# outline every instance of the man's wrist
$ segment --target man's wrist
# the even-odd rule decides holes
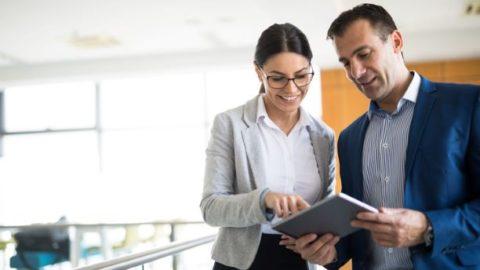
[[[432,225],[430,221],[427,216],[427,228],[423,235],[424,243],[426,247],[430,247],[433,243],[433,229]]]

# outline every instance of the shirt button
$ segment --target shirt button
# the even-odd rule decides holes
[[[387,144],[389,143],[383,143],[382,146],[384,149],[387,149],[389,145]]]
[[[390,179],[389,178],[388,176],[384,178],[384,181],[388,183]]]
[[[388,248],[388,250],[387,250],[389,254],[392,254],[393,252],[393,248]]]

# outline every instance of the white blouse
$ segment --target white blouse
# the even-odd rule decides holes
[[[288,136],[270,119],[266,111],[263,97],[261,94],[258,100],[257,122],[261,135],[259,139],[262,147],[264,147],[266,171],[266,182],[267,186],[271,191],[276,192],[299,195],[310,204],[316,202],[320,193],[321,183],[311,141],[307,127],[310,123],[305,110],[300,107],[300,116],[299,120],[291,131]],[[277,216],[268,224],[262,224],[262,233],[276,234],[280,233],[270,228],[272,223],[278,221]]]

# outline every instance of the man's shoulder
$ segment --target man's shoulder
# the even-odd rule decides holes
[[[429,81],[437,87],[441,89],[464,89],[468,91],[473,90],[477,90],[477,92],[480,88],[480,85],[476,84],[467,83],[451,82],[443,82],[435,81]],[[423,79],[429,80],[428,79],[428,78],[423,77]]]
[[[442,107],[451,109],[454,108],[461,110],[470,110],[471,106],[476,106],[480,100],[480,85],[469,84],[448,82],[432,82],[427,79],[423,78],[422,83],[424,85],[423,89],[434,94],[437,97],[436,100],[437,105]]]
[[[340,134],[339,140],[341,140],[343,138],[348,137],[352,134],[355,134],[360,131],[365,121],[367,121],[367,119],[368,117],[366,112],[359,117],[343,130]]]
[[[431,84],[433,89],[438,91],[440,95],[453,96],[457,96],[462,97],[462,95],[475,95],[479,93],[480,93],[480,85],[462,83],[448,82],[443,82],[427,81],[429,80],[424,78],[427,82]]]

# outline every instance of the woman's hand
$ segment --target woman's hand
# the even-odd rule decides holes
[[[284,234],[282,234],[281,239],[282,240],[278,243],[282,246],[285,246],[286,248],[291,250],[297,253],[300,253],[296,247],[296,239]]]
[[[300,239],[295,239],[291,237],[286,235],[282,235],[281,240],[279,244],[301,255],[304,260],[321,265],[325,265],[336,261],[337,255],[335,246],[338,242],[340,238],[331,234],[326,234],[320,237],[314,234],[310,234],[299,238]]]
[[[295,240],[293,245],[291,239],[288,238],[283,240],[283,245],[292,250],[300,254],[303,259],[313,263],[321,265],[325,265],[333,262],[337,260],[337,254],[336,250],[335,245],[339,242],[340,238],[331,234],[325,234],[321,236],[314,234],[307,234]]]
[[[265,196],[265,204],[266,208],[272,209],[279,218],[285,218],[292,214],[294,214],[306,208],[311,207],[301,196],[297,195],[292,195],[280,193],[273,192],[269,191]]]

